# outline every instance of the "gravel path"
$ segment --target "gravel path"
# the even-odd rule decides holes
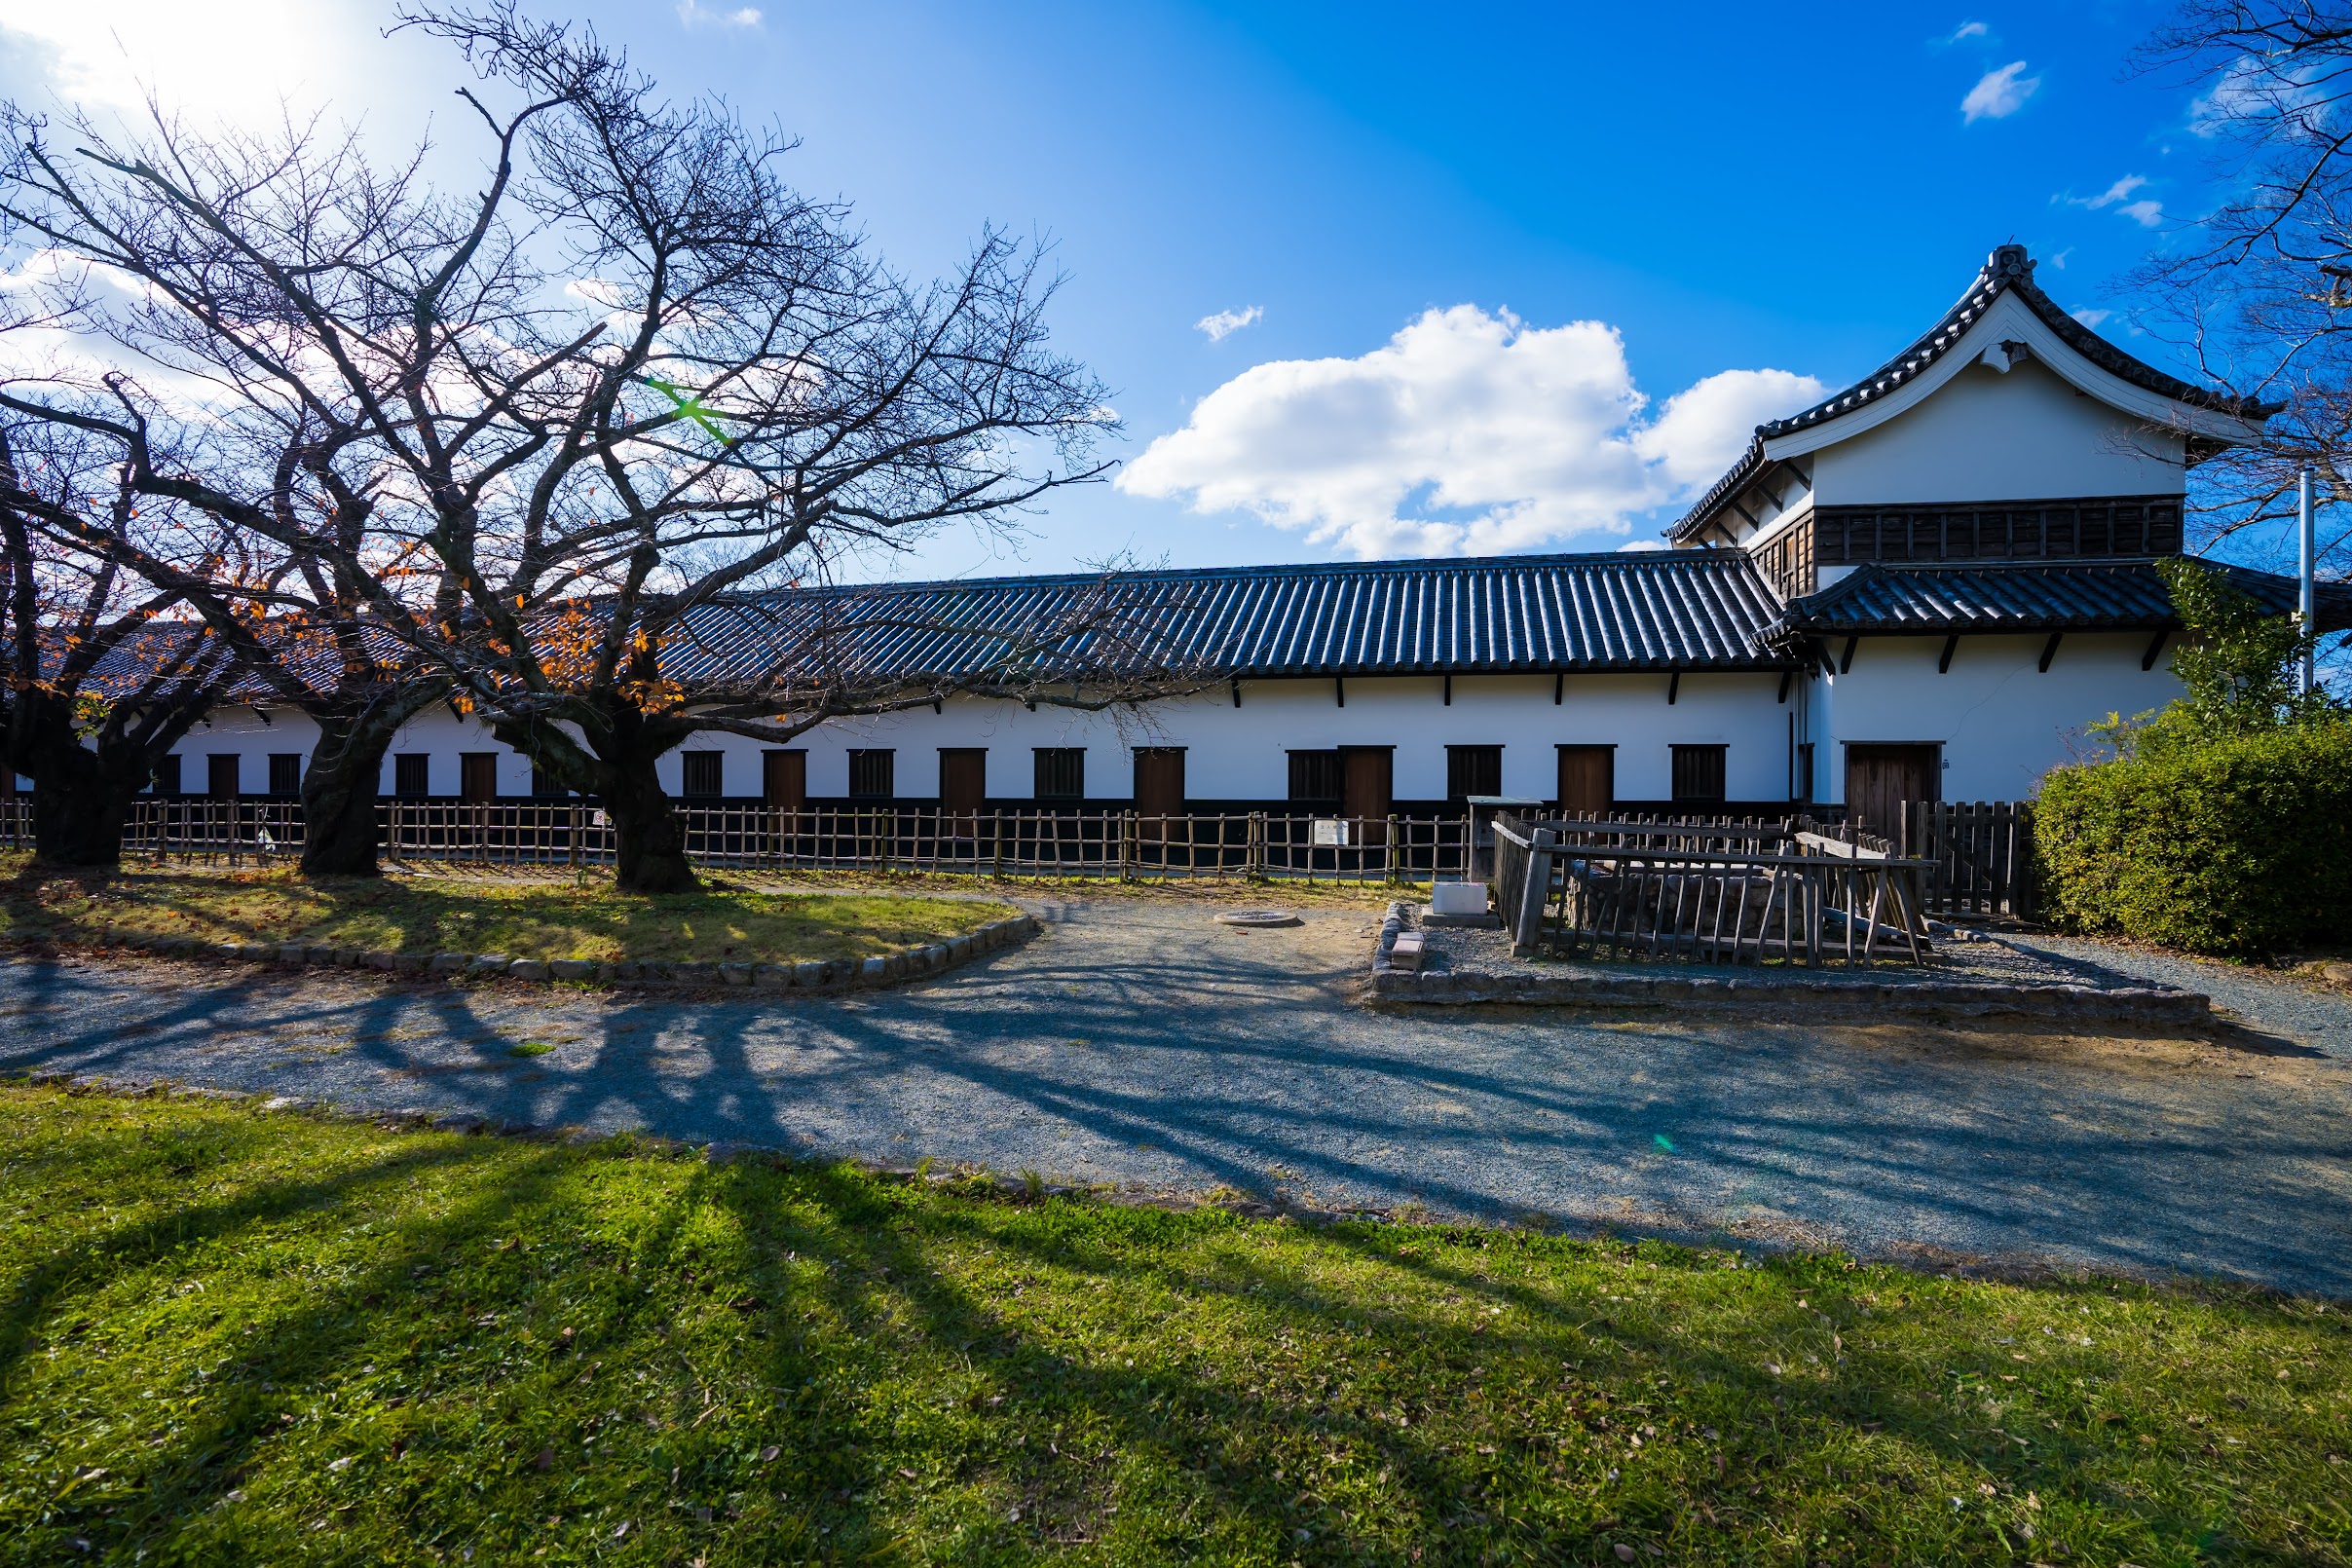
[[[1197,901],[1103,898],[1029,905],[1050,923],[1034,944],[906,990],[842,997],[677,999],[392,983],[160,963],[0,960],[0,1071],[47,1067],[151,1075],[365,1104],[760,1142],[904,1164],[919,1159],[1176,1191],[1227,1187],[1318,1203],[1604,1225],[1693,1239],[1836,1245],[1868,1256],[1974,1258],[2229,1276],[2352,1296],[2352,1017],[2341,999],[2233,971],[2193,976],[2245,1021],[2204,1035],[2082,1025],[2064,1037],[2017,1021],[1953,1025],[1472,1008],[1376,1010],[1358,1001],[1375,913],[1323,909],[1289,931],[1219,928]],[[2159,968],[2163,962],[2078,945],[2050,945],[2072,962]]]

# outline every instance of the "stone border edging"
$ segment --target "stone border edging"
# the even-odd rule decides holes
[[[1742,1005],[1798,998],[1810,1003],[1861,1003],[1877,1009],[2009,1012],[2044,1016],[2123,1018],[2155,1022],[2201,1023],[2211,1018],[2211,998],[2203,993],[2161,988],[2102,989],[2078,985],[1939,981],[1771,983],[1706,976],[1587,974],[1558,977],[1475,970],[1411,971],[1397,968],[1390,959],[1394,944],[1409,918],[1410,901],[1392,901],[1376,946],[1368,988],[1374,1000],[1454,1004],[1660,1006],[1667,1004]]]
[[[329,968],[415,976],[552,983],[752,989],[766,991],[873,989],[934,975],[1033,937],[1041,927],[1034,916],[1024,914],[948,940],[862,959],[806,960],[788,964],[738,962],[638,960],[519,959],[497,953],[422,953],[299,944],[209,943],[187,937],[122,937],[103,945],[101,949],[130,950],[164,957],[259,963],[295,969]]]
[[[39,1069],[0,1078],[0,1084],[58,1089],[69,1095],[104,1095],[128,1099],[158,1097],[247,1105],[266,1114],[310,1114],[394,1131],[495,1137],[586,1147],[623,1138],[650,1157],[694,1157],[709,1165],[755,1164],[778,1168],[845,1165],[877,1180],[964,1188],[972,1194],[1021,1202],[1064,1198],[1180,1212],[1214,1208],[1239,1216],[1324,1225],[1349,1220],[1392,1224],[1398,1216],[1390,1211],[1372,1208],[1329,1210],[1234,1195],[1199,1197],[1169,1191],[1048,1182],[962,1168],[928,1175],[921,1167],[890,1166],[856,1158],[829,1158],[772,1146],[728,1140],[695,1141],[626,1130],[603,1134],[575,1125],[554,1127],[459,1112],[385,1110],[260,1091],[205,1088],[170,1079]]]

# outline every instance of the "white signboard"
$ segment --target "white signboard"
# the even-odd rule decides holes
[[[1343,847],[1349,844],[1349,823],[1343,819],[1315,819],[1312,823],[1312,845],[1318,847]]]

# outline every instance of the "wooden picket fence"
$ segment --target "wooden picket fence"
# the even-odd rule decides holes
[[[1900,835],[1905,854],[1929,862],[1925,898],[1928,910],[1935,914],[2033,919],[2036,906],[2032,802],[1911,802],[1903,806]]]
[[[1463,877],[1467,868],[1469,822],[1463,816],[1351,818],[1258,811],[1160,816],[1128,811],[949,810],[885,804],[781,811],[754,804],[675,805],[691,862],[716,870],[959,874],[992,877],[1156,879],[1269,879],[1377,883]],[[458,803],[397,800],[379,803],[380,840],[387,860],[522,866],[603,866],[616,857],[611,818],[590,801]],[[300,803],[278,800],[164,799],[136,802],[125,835],[125,854],[160,862],[241,865],[298,857],[305,839]],[[0,798],[0,845],[31,845],[33,822],[28,799]]]

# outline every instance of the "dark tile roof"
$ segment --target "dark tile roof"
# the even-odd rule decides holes
[[[687,686],[719,689],[755,680],[812,641],[805,628],[822,626],[828,656],[867,676],[966,676],[1002,665],[1014,636],[1069,623],[1088,602],[1115,595],[1115,633],[1080,637],[1034,662],[1037,674],[1083,670],[1099,660],[1257,676],[1638,669],[1769,669],[1785,662],[1760,641],[1778,614],[1777,600],[1744,553],[1735,551],[1663,551],[1146,572],[844,587],[701,607],[664,646],[664,674]]]
[[[1733,467],[1668,533],[1676,540],[1692,539],[1765,464],[1764,442],[1834,419],[1894,392],[1942,358],[2004,293],[2012,293],[2063,341],[2096,364],[2135,386],[2188,405],[2259,420],[2282,406],[2223,394],[2184,382],[2138,359],[2083,326],[2033,282],[2035,264],[2023,245],[2005,244],[1995,249],[1965,293],[1934,326],[1893,358],[1857,382],[1798,413],[1757,426],[1750,445]]]
[[[1896,566],[1867,563],[1816,593],[1788,602],[1776,634],[1863,635],[2150,629],[2181,624],[2167,589],[2151,562],[2142,560],[1986,565]],[[2296,583],[2290,579],[2221,564],[2227,579],[2275,615],[2296,607]],[[2352,628],[2352,586],[2329,583],[2320,585],[2318,609],[2322,631]]]

